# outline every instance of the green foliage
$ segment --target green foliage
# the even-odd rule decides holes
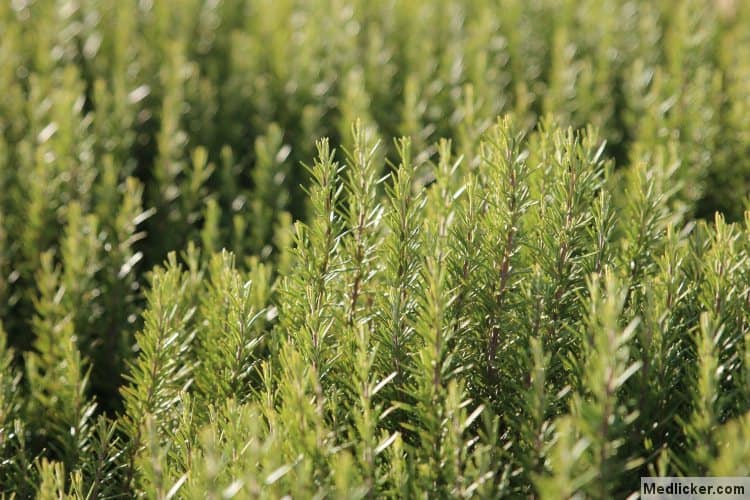
[[[644,475],[747,475],[750,422],[750,3],[734,0],[434,0],[233,0],[211,1],[20,0],[0,3],[0,419],[0,498],[283,498],[628,497]]]

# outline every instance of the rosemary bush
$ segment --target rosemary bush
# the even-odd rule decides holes
[[[0,498],[562,498],[624,498],[636,491],[645,475],[748,475],[750,447],[750,3],[730,0],[432,0],[215,0],[17,0],[0,3],[0,408]]]

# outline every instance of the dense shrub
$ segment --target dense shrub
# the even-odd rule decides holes
[[[624,497],[637,490],[643,475],[747,475],[750,461],[750,211],[750,6],[741,1],[497,0],[437,1],[291,0],[16,0],[0,3],[0,392],[0,495],[47,498],[464,497]]]

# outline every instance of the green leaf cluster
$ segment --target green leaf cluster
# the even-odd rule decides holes
[[[0,498],[452,498],[456,497],[621,498],[637,492],[641,475],[747,475],[750,458],[750,34],[750,3],[734,0],[383,0],[16,0],[0,3],[0,393]]]

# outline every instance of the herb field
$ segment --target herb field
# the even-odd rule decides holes
[[[750,476],[750,1],[712,0],[2,0],[0,4],[0,498],[211,498],[625,498],[639,491],[641,476]]]

